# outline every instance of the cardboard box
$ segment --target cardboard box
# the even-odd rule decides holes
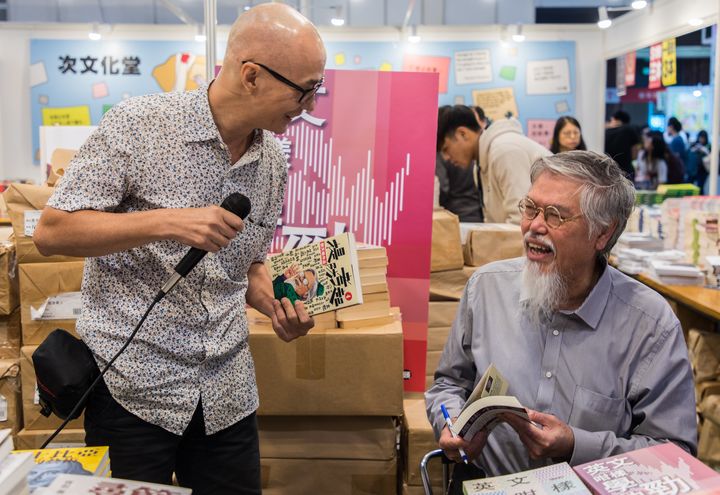
[[[0,316],[0,359],[16,359],[20,357],[20,349],[22,344],[21,337],[20,308],[16,308],[9,316]]]
[[[346,459],[389,460],[396,458],[396,426],[394,418],[377,416],[258,416],[261,457],[280,459]]]
[[[519,225],[493,223],[461,224],[463,232],[463,250],[464,264],[477,267],[495,261],[518,257],[524,255],[524,244],[522,234]]]
[[[439,448],[426,413],[425,402],[423,398],[413,399],[406,398],[403,402],[404,408],[404,414],[402,419],[401,442],[401,450],[403,458],[403,481],[409,485],[422,485],[420,470],[420,463],[426,453]],[[434,459],[428,464],[430,480],[437,484],[442,484],[442,464],[440,459]]]
[[[697,457],[703,462],[712,466],[720,465],[720,428],[717,423],[705,420],[701,426],[698,438],[698,450]]]
[[[460,240],[460,224],[458,216],[446,210],[438,210],[433,212],[431,255],[431,272],[453,270],[461,269],[463,265],[463,259],[462,246]]]
[[[428,350],[426,354],[426,376],[433,376],[438,366],[440,359],[442,355],[442,350],[436,351],[432,351]]]
[[[59,262],[57,261],[77,261],[79,258],[58,255],[47,257],[40,254],[32,240],[32,233],[41,212],[55,189],[50,187],[25,184],[11,184],[3,194],[8,210],[14,233],[17,259],[17,263]]]
[[[14,241],[10,240],[13,230],[9,227],[0,227],[0,315],[9,315],[19,306],[19,290],[18,283],[17,266]]]
[[[336,312],[334,311],[324,313],[316,315],[313,317],[315,324],[312,330],[333,328],[337,328]],[[269,318],[255,309],[247,306],[246,311],[248,323],[249,327],[260,325],[272,328],[272,322]]]
[[[463,269],[458,270],[430,273],[430,301],[459,301],[461,298],[469,277]]]
[[[64,175],[66,169],[76,154],[78,150],[70,149],[56,148],[53,152],[50,161],[50,169],[46,183],[49,186],[54,187]]]
[[[31,430],[23,429],[15,436],[15,450],[32,450],[39,449],[47,438],[51,436],[55,430]],[[64,428],[47,447],[49,448],[62,448],[83,447],[86,445],[85,440],[85,433],[84,429],[76,429]]]
[[[442,352],[444,349],[445,344],[450,333],[452,327],[428,327],[427,352],[437,351]]]
[[[456,315],[459,304],[457,301],[433,301],[429,303],[429,314],[428,327],[445,327],[452,326]]]
[[[406,484],[403,484],[402,489],[402,495],[426,495],[423,485],[415,486],[417,485],[410,486]],[[444,491],[441,484],[432,484],[432,491],[433,495],[440,495],[444,493]],[[435,483],[434,479],[430,480]]]
[[[5,406],[0,408],[0,429],[11,429],[13,435],[22,429],[22,407],[21,384],[21,371],[19,359],[0,359],[0,406]]]
[[[84,261],[76,261],[60,263],[27,263],[19,266],[20,276],[21,308],[22,329],[23,345],[38,345],[55,329],[60,327],[75,334],[75,325],[76,319],[33,319],[33,311],[39,310],[50,297],[80,291],[83,275]],[[73,308],[68,307],[66,312],[71,314]]]
[[[286,459],[261,458],[262,491],[264,495],[314,495],[321,494],[344,495],[396,495],[398,490],[397,481],[397,460],[350,460]]]
[[[291,415],[328,416],[341,415],[398,416],[402,414],[403,374],[403,339],[401,322],[397,321],[381,327],[358,329],[335,329],[313,330],[306,336],[287,343],[280,340],[270,328],[257,326],[250,330],[250,346],[254,360],[260,399],[259,415]]]
[[[692,368],[694,372],[696,382],[715,380],[720,376],[720,334],[692,329],[688,333],[688,340],[689,356]]]
[[[39,399],[36,392],[36,380],[32,356],[37,346],[22,346],[21,353],[20,365],[22,377],[22,403],[24,428],[27,430],[40,430],[55,429],[61,425],[63,421],[58,417],[54,415],[47,417],[43,416],[40,412],[41,408],[39,404]],[[83,428],[84,415],[69,422],[67,426],[69,428],[79,429]]]

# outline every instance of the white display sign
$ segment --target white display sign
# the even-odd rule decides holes
[[[24,235],[27,237],[32,237],[35,229],[39,221],[42,211],[43,210],[25,210],[24,213]]]
[[[570,86],[569,63],[567,59],[553,59],[549,60],[533,61],[527,63],[526,89],[528,95],[561,94],[570,93]]]
[[[458,51],[454,53],[455,71],[455,76],[456,84],[462,84],[485,83],[492,81],[492,68],[490,54],[490,50],[474,50],[470,51]]]
[[[69,292],[63,293],[50,297],[38,308],[30,307],[31,320],[58,320],[77,319],[81,314],[81,292]]]

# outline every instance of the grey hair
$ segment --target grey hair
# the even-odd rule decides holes
[[[607,256],[624,230],[635,203],[635,189],[633,184],[624,174],[616,162],[611,157],[590,151],[579,151],[575,150],[540,158],[533,163],[531,170],[531,184],[542,174],[546,172],[569,178],[581,182],[580,197],[581,212],[588,222],[590,239],[615,223],[615,230],[602,251],[597,254],[601,257]]]

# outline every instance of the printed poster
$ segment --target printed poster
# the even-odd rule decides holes
[[[481,107],[484,111],[486,116],[492,120],[496,120],[511,117],[517,117],[519,113],[517,103],[515,99],[514,91],[512,87],[499,88],[484,90],[472,90],[473,105]]]
[[[474,50],[470,51],[459,51],[454,53],[455,71],[455,78],[456,84],[488,83],[492,81],[492,70],[490,50]]]
[[[627,93],[626,81],[625,76],[626,68],[625,64],[626,60],[625,56],[620,56],[616,58],[616,91],[618,96],[623,96]]]
[[[567,59],[553,59],[549,60],[532,61],[527,63],[526,89],[528,95],[561,94],[570,93],[570,76],[569,63]]]
[[[318,97],[314,111],[297,118],[279,139],[289,159],[289,179],[283,214],[272,245],[272,251],[279,252],[299,245],[303,238],[325,238],[347,231],[354,232],[356,242],[386,246],[388,259],[388,284],[392,305],[400,307],[403,323],[406,391],[423,391],[425,387],[425,370],[427,329],[432,210],[434,178],[438,80],[436,74],[399,72],[328,70],[325,75],[325,90]]]
[[[677,71],[676,48],[676,38],[670,38],[662,42],[662,85],[667,87],[677,84]]]
[[[625,84],[626,88],[634,86],[636,82],[635,80],[636,64],[636,53],[637,52],[633,51],[625,55]]]
[[[404,54],[402,70],[412,72],[427,72],[439,74],[439,93],[447,93],[448,89],[448,85],[450,61],[450,57],[408,54]]]

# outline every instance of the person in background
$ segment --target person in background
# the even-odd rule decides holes
[[[280,3],[263,3],[241,14],[230,29],[223,66],[215,80],[192,91],[154,94],[129,98],[111,108],[79,151],[42,213],[33,240],[41,253],[85,257],[81,313],[76,329],[102,369],[122,346],[172,269],[191,246],[211,253],[154,310],[138,334],[89,396],[84,418],[87,446],[109,445],[111,471],[117,478],[171,484],[174,472],[179,483],[198,495],[257,495],[262,489],[256,412],[259,402],[253,360],[249,347],[246,304],[269,317],[277,337],[287,342],[306,335],[314,324],[301,301],[275,300],[270,276],[264,264],[283,205],[288,175],[287,160],[274,134],[284,133],[294,118],[315,107],[315,95],[324,80],[326,53],[320,34],[312,23],[292,8]],[[251,220],[246,221],[217,205],[233,191],[246,195],[252,203]]]
[[[532,187],[518,204],[526,256],[492,263],[479,268],[467,283],[431,387],[425,393],[427,415],[444,454],[464,470],[458,448],[489,476],[515,473],[564,461],[574,465],[670,441],[694,455],[698,447],[693,376],[681,325],[665,299],[651,289],[608,265],[607,256],[625,227],[635,201],[635,189],[614,161],[603,155],[586,151],[572,151],[538,159],[531,168]],[[491,432],[479,431],[470,441],[453,437],[445,424],[440,405],[445,405],[452,418],[457,416],[485,370],[492,363],[509,383],[508,395],[514,395],[525,408],[534,425],[509,413]],[[457,489],[464,475],[454,472],[452,490]]]
[[[674,153],[669,150],[661,132],[657,131],[651,131],[643,139],[643,148],[639,153],[637,159],[637,169],[635,181],[637,189],[654,190],[661,184],[671,184],[682,183],[683,179],[683,165]]]
[[[609,156],[615,160],[626,175],[631,181],[634,180],[635,170],[632,163],[636,156],[641,146],[641,141],[639,132],[630,122],[630,116],[626,111],[619,110],[613,114],[606,127],[605,134],[605,145],[604,152]]]
[[[578,150],[587,150],[583,137],[580,124],[573,116],[562,116],[556,122],[552,137],[550,151],[554,154],[567,151]]]
[[[702,193],[706,180],[709,175],[710,145],[707,131],[702,130],[698,132],[695,142],[690,147],[687,154],[688,158],[686,169],[688,181],[695,184],[699,187]]]
[[[687,159],[688,143],[687,137],[683,130],[681,122],[674,116],[668,119],[667,128],[667,141],[670,151],[674,153],[680,161],[684,170]]]
[[[482,199],[482,191],[477,181],[476,166],[464,167],[459,167],[444,159],[439,151],[436,156],[436,163],[435,174],[438,179],[440,187],[439,200],[440,205],[458,216],[461,222],[483,222]],[[480,107],[475,107],[480,125],[484,128],[487,121]],[[444,106],[439,108],[439,116],[451,107]]]
[[[494,121],[485,131],[478,120],[478,115],[469,107],[462,105],[454,105],[439,116],[437,140],[438,150],[456,166],[470,168],[475,160],[479,166],[479,182],[482,188],[484,221],[494,223],[520,223],[520,217],[516,204],[525,194],[529,186],[529,172],[531,164],[538,158],[549,155],[550,151],[523,135],[521,123],[515,119],[505,119]]]

